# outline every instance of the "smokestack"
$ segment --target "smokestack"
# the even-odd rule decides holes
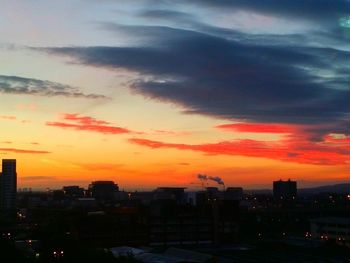
[[[213,181],[220,185],[222,185],[224,190],[225,190],[225,185],[223,180],[221,180],[223,179],[217,176],[213,177],[215,176],[209,176],[208,179]]]

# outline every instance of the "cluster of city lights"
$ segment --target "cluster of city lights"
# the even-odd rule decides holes
[[[2,237],[6,239],[11,239],[12,235],[11,237],[11,233],[2,233]]]
[[[306,232],[305,234],[305,238],[311,238],[312,236],[310,232]]]
[[[328,240],[328,236],[326,235],[322,235],[320,236],[321,240]]]
[[[56,258],[62,258],[64,255],[64,251],[62,250],[57,250],[53,251],[53,257]]]
[[[342,241],[343,242],[347,240],[343,237],[338,237],[337,239],[338,241]]]

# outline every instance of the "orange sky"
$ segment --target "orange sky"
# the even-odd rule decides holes
[[[19,187],[46,188],[57,188],[65,185],[76,184],[87,186],[92,180],[114,180],[124,189],[148,189],[163,185],[173,185],[194,188],[201,187],[197,177],[198,172],[222,177],[227,186],[243,186],[247,188],[270,187],[273,180],[291,178],[300,182],[304,187],[329,183],[348,181],[347,155],[342,152],[349,142],[333,135],[323,142],[313,143],[308,142],[302,127],[286,125],[253,124],[241,123],[214,125],[206,129],[178,130],[161,130],[157,128],[142,131],[132,127],[120,126],[108,121],[97,119],[84,115],[60,113],[51,121],[42,122],[38,120],[24,121],[13,115],[3,115],[0,120],[8,130],[4,128],[4,134],[8,134],[1,143],[2,158],[14,158],[18,160]],[[39,106],[29,110],[35,115]],[[18,132],[17,141],[10,136]]]

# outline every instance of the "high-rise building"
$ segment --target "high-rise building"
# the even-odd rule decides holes
[[[89,189],[88,190],[91,196],[97,200],[104,202],[108,202],[115,201],[117,197],[117,193],[119,192],[119,188],[117,184],[116,184],[112,181],[94,181],[89,185]]]
[[[1,208],[4,210],[12,210],[16,208],[16,204],[17,182],[16,161],[15,159],[3,159],[2,162],[1,185],[0,183],[1,197],[0,203],[1,201]]]
[[[283,180],[275,181],[273,183],[273,194],[275,199],[284,200],[293,200],[296,198],[297,194],[297,182],[295,181],[291,181],[290,179],[287,181],[281,181]]]

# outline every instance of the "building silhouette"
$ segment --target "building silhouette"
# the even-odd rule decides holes
[[[283,180],[275,181],[273,183],[273,194],[275,199],[278,200],[293,200],[296,198],[297,194],[297,182],[295,181],[291,181],[290,179],[287,181],[281,181]]]
[[[177,203],[175,204],[184,204],[186,201],[185,192],[183,191],[187,188],[181,187],[159,187],[153,191],[153,199],[156,200],[173,200]]]
[[[7,211],[16,209],[16,205],[17,183],[16,160],[14,159],[3,159],[2,162],[2,171],[0,179],[1,183],[1,188],[0,186],[1,194],[1,199],[0,201],[2,210]]]
[[[89,186],[89,187],[88,191],[90,196],[101,202],[112,202],[116,201],[119,190],[118,184],[116,184],[112,181],[93,181]]]
[[[78,186],[64,186],[62,189],[65,197],[70,198],[83,198],[85,196],[85,192],[84,189]]]
[[[310,220],[311,225],[310,229],[312,230],[308,234],[310,238],[327,241],[329,240],[334,242],[339,245],[343,245],[349,247],[350,247],[350,221],[349,217],[325,217],[321,218],[315,218]]]

